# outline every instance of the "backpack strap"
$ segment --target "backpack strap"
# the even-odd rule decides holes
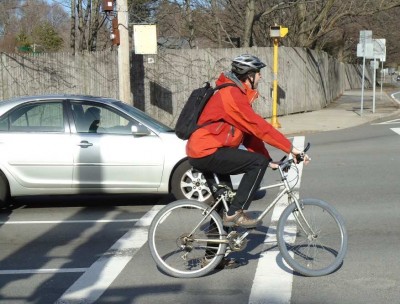
[[[240,88],[235,84],[233,83],[226,83],[219,85],[214,88],[214,92],[216,92],[216,91],[226,87],[233,86]],[[199,125],[198,124],[198,128],[202,128],[202,127],[218,122],[220,122],[225,121],[221,119],[216,121],[212,121]]]
[[[226,83],[222,84],[218,86],[217,86],[213,89],[216,91],[229,86],[234,86],[239,87],[234,83]]]

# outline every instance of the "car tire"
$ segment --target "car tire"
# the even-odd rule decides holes
[[[209,204],[213,201],[213,197],[205,179],[203,174],[197,170],[192,167],[187,160],[181,163],[176,169],[173,174],[171,182],[171,192],[177,200],[182,199],[189,199],[199,201],[204,203]]]
[[[7,179],[5,175],[0,171],[0,208],[4,207],[8,205],[10,200],[10,193],[9,184]]]

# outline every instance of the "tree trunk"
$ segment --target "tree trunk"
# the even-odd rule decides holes
[[[216,0],[211,0],[212,16],[213,14],[214,19],[217,38],[218,47],[221,48],[222,48],[222,43],[221,30],[220,21],[217,14],[217,7]]]
[[[308,40],[306,28],[307,28],[307,9],[306,4],[304,0],[302,0],[298,2],[297,7],[297,13],[298,27],[299,25],[298,32],[298,43],[296,43],[300,46],[304,46],[307,45]]]
[[[252,36],[254,20],[255,12],[255,4],[254,0],[248,0],[246,6],[245,26],[244,31],[243,43],[243,47],[248,47],[252,46]]]
[[[91,23],[89,43],[89,50],[92,51],[96,51],[97,43],[97,38],[98,32],[100,28],[100,13],[99,15],[101,5],[100,0],[93,0],[92,10],[91,15],[92,21]]]
[[[70,47],[73,55],[75,55],[76,41],[76,28],[75,30],[76,22],[76,0],[71,0],[71,19],[70,26],[71,24],[70,33]]]
[[[185,0],[185,17],[189,32],[189,44],[190,48],[196,47],[195,46],[195,44],[194,39],[195,41],[194,32],[194,28],[192,12],[191,7],[190,9],[191,1],[189,0]]]

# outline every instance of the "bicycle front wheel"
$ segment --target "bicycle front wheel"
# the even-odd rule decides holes
[[[280,252],[285,260],[293,270],[307,276],[320,276],[329,274],[336,270],[342,263],[347,250],[347,234],[342,216],[330,205],[324,201],[313,199],[304,199],[300,201],[301,213],[299,211],[295,203],[290,204],[282,213],[278,223],[277,232],[278,244]]]
[[[190,200],[179,200],[168,205],[159,211],[151,223],[149,231],[149,245],[152,257],[161,270],[170,275],[175,277],[186,278],[193,278],[202,276],[213,270],[218,264],[224,256],[227,245],[226,236],[221,219],[217,212],[213,211],[207,218],[205,216],[209,208],[206,204]]]

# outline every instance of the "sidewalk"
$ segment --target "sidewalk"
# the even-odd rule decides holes
[[[286,135],[302,135],[310,133],[335,130],[347,128],[363,124],[387,117],[393,116],[400,113],[400,103],[392,98],[384,90],[381,95],[380,89],[377,89],[375,95],[375,113],[372,113],[373,107],[373,93],[372,89],[364,89],[363,112],[360,116],[361,100],[361,89],[345,91],[343,95],[333,102],[326,108],[316,111],[277,117],[281,126],[278,130]]]

